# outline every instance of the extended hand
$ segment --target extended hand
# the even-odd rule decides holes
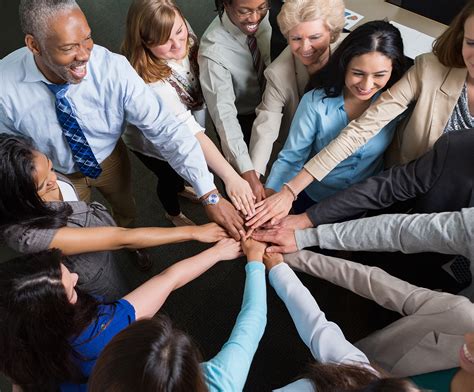
[[[287,216],[292,206],[294,199],[293,194],[284,186],[281,191],[270,196],[259,204],[257,207],[255,216],[254,216],[246,222],[246,226],[254,229],[262,225],[269,220],[271,224],[274,224],[284,217]]]
[[[254,205],[256,198],[248,181],[243,178],[239,176],[235,172],[235,175],[232,179],[225,182],[226,191],[230,199],[237,210],[241,211],[244,215],[249,216],[253,216],[255,213],[255,205]]]
[[[246,239],[242,239],[241,243],[242,249],[244,253],[249,261],[262,261],[263,257],[267,244],[256,240],[251,238]]]
[[[217,252],[217,256],[218,260],[232,260],[242,256],[241,243],[231,238],[220,240],[220,241],[213,246],[213,251]]]
[[[295,215],[289,215],[283,218],[277,222],[273,225],[267,224],[263,227],[268,228],[282,228],[296,230],[300,229],[304,229],[313,227],[313,224],[306,213]]]
[[[238,241],[240,240],[240,236],[239,232],[244,231],[243,224],[243,219],[238,212],[231,203],[223,198],[221,198],[217,204],[213,205],[208,205],[204,207],[207,215],[209,219],[215,222],[224,227],[233,238]]]
[[[275,266],[283,262],[283,255],[280,253],[265,253],[263,257],[263,261],[267,270],[268,271],[269,271]]]
[[[290,229],[280,228],[272,229],[253,231],[252,238],[258,241],[273,243],[274,245],[269,246],[266,250],[266,252],[271,253],[292,253],[298,251],[296,243],[295,231]]]
[[[263,186],[259,179],[259,177],[256,171],[254,170],[250,170],[241,174],[242,178],[248,182],[256,198],[257,203],[266,198],[265,191]]]
[[[227,231],[216,223],[209,223],[204,225],[191,227],[194,230],[193,235],[194,240],[206,243],[212,243],[229,237]]]

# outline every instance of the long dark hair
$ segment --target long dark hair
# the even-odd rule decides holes
[[[0,233],[6,226],[21,223],[30,227],[41,228],[57,228],[65,226],[68,217],[72,212],[71,207],[67,204],[55,209],[51,208],[38,196],[34,176],[35,169],[34,162],[34,148],[31,140],[24,137],[5,134],[0,134],[0,190]]]
[[[77,383],[86,382],[74,360],[78,358],[70,344],[70,339],[79,334],[97,317],[98,303],[90,296],[77,290],[78,300],[74,305],[70,303],[61,280],[62,276],[61,265],[62,255],[59,250],[50,250],[22,256],[0,264],[0,371],[21,387],[24,392],[56,391],[60,383],[67,381]]]
[[[354,57],[373,52],[379,52],[392,60],[392,71],[391,76],[384,89],[391,87],[397,81],[402,77],[406,69],[402,38],[399,30],[390,23],[383,21],[371,21],[360,26],[350,33],[341,43],[330,57],[328,62],[324,68],[313,76],[310,84],[311,88],[324,88],[327,97],[335,97],[340,95],[344,89],[346,71],[349,63]]]
[[[310,365],[309,369],[305,377],[311,380],[314,386],[316,391],[321,392],[411,392],[416,389],[412,383],[405,379],[386,377],[383,373],[381,377],[368,368],[355,364],[339,364],[315,363]]]
[[[208,391],[200,365],[201,357],[198,350],[190,337],[183,332],[173,328],[171,321],[168,317],[161,315],[150,319],[146,319],[135,322],[119,333],[112,339],[102,352],[95,365],[88,384],[88,392],[127,392],[133,390],[138,390],[142,392],[165,392],[169,391],[178,392],[201,392]]]

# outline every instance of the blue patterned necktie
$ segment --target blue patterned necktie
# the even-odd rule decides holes
[[[253,63],[257,76],[261,91],[263,92],[265,88],[266,81],[263,73],[265,68],[265,65],[258,47],[257,40],[254,35],[248,35],[247,38],[247,42],[250,52],[252,56]]]
[[[66,84],[62,85],[50,84],[45,83],[48,88],[55,96],[55,104],[57,117],[62,129],[64,135],[71,149],[73,155],[73,159],[80,172],[86,176],[95,179],[101,174],[102,170],[74,114],[70,103],[65,96],[70,85]]]

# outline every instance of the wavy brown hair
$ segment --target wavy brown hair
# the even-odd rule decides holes
[[[409,392],[420,391],[411,382],[405,379],[390,377],[383,372],[378,375],[371,370],[362,365],[355,364],[312,363],[305,377],[310,379],[316,391],[321,392]]]
[[[133,67],[146,83],[153,83],[164,79],[170,76],[171,70],[169,66],[162,60],[158,58],[150,51],[149,47],[159,45],[165,44],[169,39],[176,16],[176,12],[185,22],[185,20],[180,10],[172,0],[135,0],[129,8],[127,17],[125,38],[122,44],[121,50],[130,62]],[[190,43],[188,33],[188,49]]]
[[[464,26],[466,21],[469,17],[474,15],[474,1],[468,1],[466,5],[454,19],[442,35],[436,39],[433,45],[433,52],[437,57],[440,63],[448,67],[463,68],[466,66],[461,54],[464,37]]]

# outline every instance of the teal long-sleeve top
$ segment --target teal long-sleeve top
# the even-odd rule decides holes
[[[246,264],[246,279],[241,310],[238,316],[230,337],[216,356],[210,360],[201,364],[208,387],[210,392],[232,392],[242,391],[245,384],[252,360],[265,329],[267,316],[265,277],[265,269],[262,262],[253,261]]]
[[[268,179],[265,186],[279,192],[285,182],[290,181],[303,168],[304,164],[330,143],[350,122],[344,107],[344,99],[343,94],[333,98],[325,97],[325,92],[321,89],[309,91],[304,95],[299,105],[292,122],[287,140],[277,159],[273,165]],[[379,173],[383,168],[383,154],[392,139],[398,119],[392,121],[353,154],[339,164],[321,181],[314,181],[304,190],[313,201],[318,202],[327,197],[354,184]],[[371,100],[377,99],[376,94]]]

